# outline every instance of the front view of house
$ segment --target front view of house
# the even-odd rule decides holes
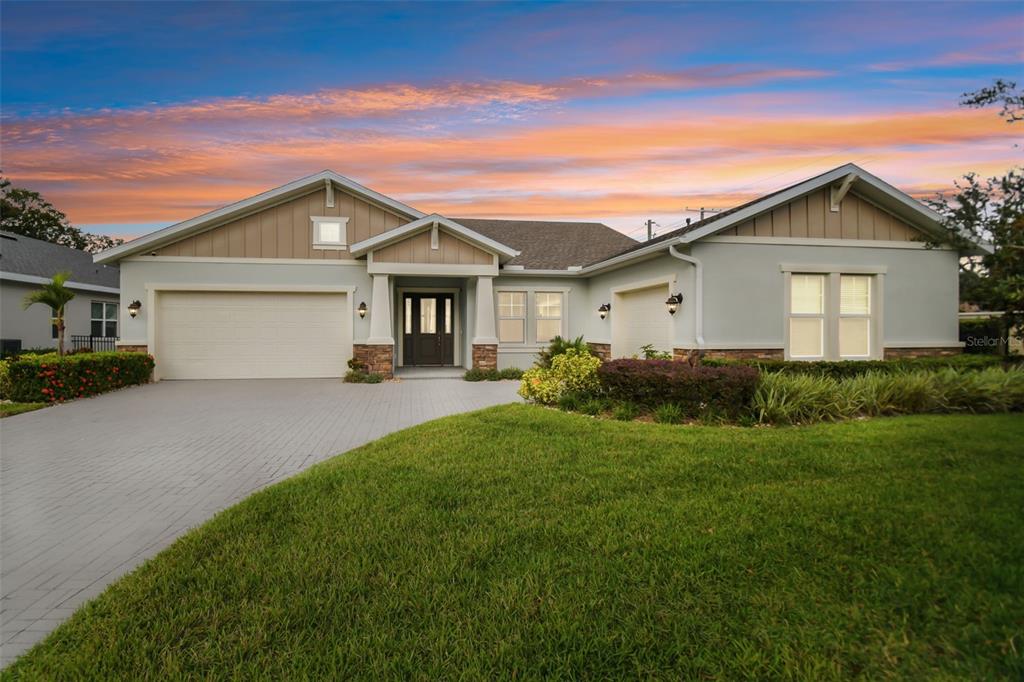
[[[464,219],[426,214],[328,170],[150,234],[95,256],[98,263],[119,263],[122,318],[120,348],[146,350],[155,356],[157,379],[339,377],[353,355],[384,375],[409,366],[528,367],[551,338],[583,336],[602,357],[633,356],[647,345],[681,356],[696,350],[711,356],[805,359],[861,359],[958,352],[958,252],[924,247],[924,238],[941,230],[937,214],[857,166],[849,164],[641,244],[599,223]]]

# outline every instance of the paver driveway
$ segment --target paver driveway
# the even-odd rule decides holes
[[[469,382],[450,380],[414,380],[376,385],[348,385],[335,380],[165,381],[5,419],[0,424],[0,561],[0,636],[4,664],[39,640],[88,599],[98,594],[110,583],[162,549],[183,532],[258,489],[289,476],[321,460],[392,432],[434,418],[516,400],[516,382]]]

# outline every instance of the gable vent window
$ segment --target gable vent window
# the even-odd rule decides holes
[[[311,218],[313,225],[313,247],[320,249],[347,249],[347,224],[349,219],[344,217],[315,216]]]

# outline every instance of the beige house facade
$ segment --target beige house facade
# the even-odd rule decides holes
[[[641,244],[600,223],[465,219],[425,213],[327,170],[150,234],[96,256],[97,263],[120,265],[120,309],[138,301],[137,315],[122,324],[120,346],[153,353],[158,379],[340,377],[353,356],[387,376],[404,367],[528,367],[553,337],[584,337],[602,357],[630,357],[648,345],[680,357],[696,352],[709,356],[852,360],[912,355],[957,353],[958,252],[925,246],[925,238],[941,229],[938,216],[923,205],[857,166],[849,164]]]

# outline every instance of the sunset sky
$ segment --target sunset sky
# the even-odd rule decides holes
[[[327,168],[426,211],[462,216],[600,220],[639,237],[644,218],[655,218],[664,230],[692,215],[686,207],[724,208],[851,160],[916,196],[931,195],[970,170],[993,175],[1021,162],[1024,124],[1008,125],[992,110],[959,108],[959,95],[1002,78],[1024,83],[1024,9],[1020,3],[716,3],[712,4],[558,3],[501,4],[45,3],[2,3],[2,170],[15,184],[40,191],[81,228],[130,238]]]

